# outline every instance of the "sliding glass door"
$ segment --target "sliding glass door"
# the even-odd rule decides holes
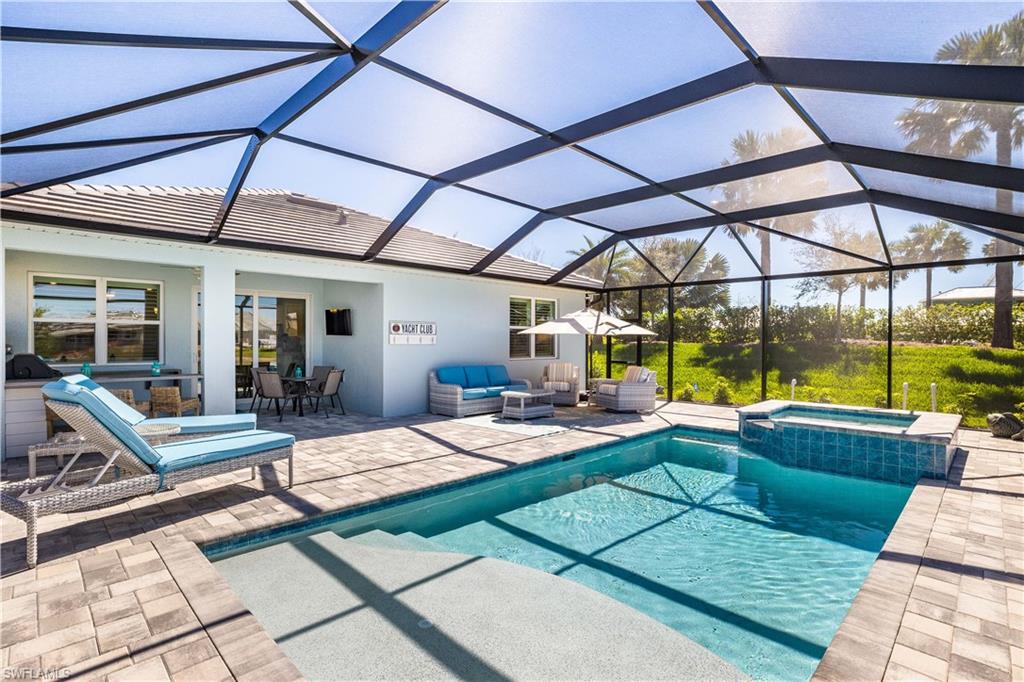
[[[307,373],[307,332],[308,298],[293,295],[278,295],[268,291],[236,291],[234,310],[234,357],[236,381],[236,395],[239,399],[252,397],[252,384],[251,370],[254,366],[275,371],[284,376],[295,376],[296,371],[301,371],[304,377]],[[199,328],[201,297],[196,290],[195,345],[193,351],[194,365],[198,371],[200,363]]]

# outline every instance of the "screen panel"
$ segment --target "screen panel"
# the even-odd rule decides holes
[[[254,127],[325,66],[326,61],[297,67],[150,106],[30,137],[24,140],[25,144],[77,141],[213,130]]]
[[[309,4],[350,42],[354,42],[378,21],[386,15],[397,3],[389,1],[377,2],[371,2],[324,0],[315,0]]]
[[[732,230],[723,225],[712,228],[712,234],[691,260],[680,264],[681,270],[677,271],[676,283],[685,283],[761,276],[756,262],[760,263],[757,245],[757,234],[752,234],[752,230],[743,226],[735,226]],[[702,240],[708,232],[701,230],[681,234],[673,239],[677,242],[675,247],[693,253],[693,240]]]
[[[379,255],[383,259],[435,264],[440,261],[463,270],[468,270],[500,243],[535,215],[533,211],[454,187],[447,187],[434,193]]]
[[[618,231],[711,215],[710,213],[676,196],[665,196],[580,214],[575,217]]]
[[[639,186],[642,182],[569,149],[561,149],[469,180],[468,185],[543,208],[547,208],[578,200]]]
[[[586,147],[647,176],[660,181],[713,169],[725,164],[752,160],[818,144],[818,139],[774,89],[766,86],[752,86],[586,141]]]
[[[995,255],[1019,253],[1019,246],[987,235],[941,218],[878,205],[877,210],[894,264],[924,264],[938,261],[957,260]]]
[[[195,140],[178,140],[81,149],[12,154],[3,155],[0,165],[0,175],[3,183],[14,183],[22,185],[58,178],[149,155],[182,147],[192,143],[211,138],[199,138]]]
[[[695,3],[524,2],[520,3],[449,3],[386,52],[387,57],[548,129],[553,130],[743,61],[742,55]],[[629,46],[623,49],[609,50],[614,45]]]
[[[875,189],[897,194],[1021,216],[1024,215],[1024,193],[932,178],[879,169],[856,166],[856,169],[870,189]]]
[[[262,146],[246,180],[244,196],[240,196],[224,228],[224,235],[245,239],[263,239],[269,243],[303,246],[361,256],[421,187],[423,179],[284,141],[274,139]],[[277,227],[265,218],[269,215],[283,221],[284,227]]]
[[[663,284],[667,284],[670,280],[662,273],[629,242],[625,241],[617,243],[615,253],[610,256],[610,263],[605,280],[605,287],[609,288]]]
[[[778,217],[765,220],[760,220],[755,223],[792,235],[809,239],[878,260],[885,260],[884,251],[875,221],[868,203],[850,206]]]
[[[248,2],[231,0],[208,2],[104,2],[100,11],[95,2],[5,2],[3,6],[3,24],[10,26],[35,27],[83,31],[197,37],[282,40],[326,42],[324,35],[284,0],[271,0]]]
[[[833,91],[793,89],[792,94],[833,141],[886,149],[1007,166],[1024,167],[1024,158],[1019,147],[1009,144],[997,150],[997,138],[1011,139],[1020,124],[1021,107],[1007,104],[950,100],[918,99]]]
[[[381,67],[370,64],[362,69],[344,84],[285,129],[288,134],[428,173],[434,174],[535,137],[532,132]]]
[[[693,198],[722,212],[726,213],[859,190],[860,186],[840,163],[827,161],[715,185],[685,193]]]
[[[562,219],[544,222],[512,248],[507,255],[500,258],[484,271],[490,273],[535,278],[542,281],[550,277],[577,258],[601,243],[610,236],[611,232]],[[563,281],[601,288],[607,272],[607,259],[602,263],[603,256],[599,256],[583,266]]]
[[[104,46],[52,44],[4,41],[0,45],[0,72],[3,82],[2,114],[4,131],[8,132],[109,106],[293,58],[303,53],[115,47]]]
[[[881,1],[799,2],[727,2],[717,3],[726,16],[761,56],[772,56],[912,62],[933,62],[944,46],[963,32],[973,33],[1008,21],[1021,9],[1018,2],[885,2]],[[1011,64],[1021,65],[1021,53],[1008,50],[1002,52]],[[981,50],[966,59],[973,63],[988,63]]]

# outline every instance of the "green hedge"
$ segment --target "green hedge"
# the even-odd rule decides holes
[[[913,306],[896,308],[893,318],[894,341],[936,344],[985,344],[990,343],[994,321],[994,306],[990,304],[961,305],[957,304],[941,304],[928,308]],[[706,307],[676,309],[675,314],[675,337],[677,341],[733,344],[758,342],[760,335],[760,311],[758,306],[722,308]],[[772,343],[829,342],[835,341],[836,331],[835,307],[828,305],[800,306],[774,306],[769,307],[769,337]],[[843,311],[839,335],[846,339],[885,340],[887,311],[883,309],[853,307]],[[1013,324],[1015,343],[1024,348],[1024,304],[1016,304],[1013,310]],[[668,338],[668,317],[664,310],[653,314],[653,330],[664,340]]]

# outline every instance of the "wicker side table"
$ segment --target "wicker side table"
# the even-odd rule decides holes
[[[27,451],[28,465],[28,478],[33,480],[36,476],[37,464],[37,458],[41,456],[56,456],[58,460],[58,466],[63,469],[65,456],[69,455],[73,456],[86,446],[85,439],[75,432],[59,432],[43,443],[29,446]]]

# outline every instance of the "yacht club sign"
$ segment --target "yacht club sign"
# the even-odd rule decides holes
[[[437,326],[435,322],[412,321],[389,321],[389,344],[398,345],[435,345],[437,336]]]

